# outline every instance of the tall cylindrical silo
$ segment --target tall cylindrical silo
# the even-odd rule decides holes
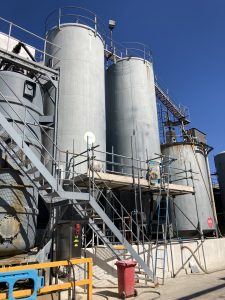
[[[211,181],[208,166],[208,158],[203,146],[199,144],[194,144],[181,142],[179,143],[166,144],[162,145],[162,155],[176,159],[167,169],[170,176],[171,183],[183,185],[194,186],[194,194],[178,195],[173,199],[172,220],[174,232],[178,234],[181,237],[198,235],[201,233],[206,234],[216,232],[216,224],[214,212],[214,200],[212,192]]]
[[[105,121],[105,94],[104,71],[104,43],[102,37],[93,28],[77,23],[66,23],[54,28],[47,33],[47,39],[50,43],[47,44],[47,52],[51,55],[57,57],[57,61],[53,68],[60,68],[59,96],[58,111],[58,122],[57,127],[58,131],[57,138],[57,145],[60,150],[66,152],[79,154],[87,149],[87,140],[95,145],[99,145],[98,150],[105,152],[106,144]],[[46,99],[45,104],[45,114],[53,114],[54,109],[50,99]],[[87,172],[87,164],[84,163],[77,166],[74,170],[78,173],[83,173]],[[104,160],[106,154],[96,154],[98,159]],[[104,163],[98,163],[99,168],[104,168]],[[75,158],[75,164],[84,159]],[[65,156],[61,155],[60,159],[65,161]],[[51,146],[47,144],[48,149]],[[47,59],[46,64],[49,63]]]
[[[225,151],[216,155],[214,159],[215,161],[215,165],[218,179],[219,187],[220,185],[221,197],[223,209],[224,212],[225,210]]]
[[[0,256],[5,256],[14,254],[18,254],[25,251],[29,251],[35,244],[38,209],[38,193],[37,188],[33,187],[28,179],[22,175],[20,171],[13,168],[6,156],[2,153],[0,167]],[[0,88],[1,92],[0,99],[0,110],[14,128],[36,155],[40,158],[41,148],[41,131],[38,125],[39,121],[39,116],[43,114],[43,99],[40,87],[33,79],[21,73],[10,71],[0,71]],[[10,143],[12,148],[11,140],[3,138],[6,143]],[[25,160],[25,155],[24,157],[21,151],[20,158]],[[24,121],[27,125],[25,128]]]
[[[142,160],[143,161],[154,158],[160,153],[160,146],[158,124],[155,92],[153,68],[152,63],[143,59],[135,57],[126,57],[109,66],[106,72],[106,100],[107,122],[107,149],[110,153],[114,146],[114,153]],[[131,172],[130,167],[127,172]]]

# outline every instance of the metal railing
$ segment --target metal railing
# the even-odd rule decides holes
[[[59,28],[64,24],[80,24],[85,25],[91,28],[93,28],[96,34],[99,33],[104,40],[106,40],[107,32],[107,30],[103,21],[95,13],[88,9],[82,7],[76,6],[66,6],[55,10],[50,13],[47,17],[45,23],[45,32],[47,36],[48,32],[55,28]]]
[[[60,49],[59,45],[54,44],[49,41],[30,31],[25,29],[24,28],[13,23],[1,17],[0,18],[0,30],[5,36],[5,46],[3,41],[2,40],[1,47],[2,48],[8,52],[12,52],[12,51],[16,44],[20,41],[27,45],[31,51],[34,57],[37,62],[41,62],[45,61],[45,57],[48,56],[53,61],[56,63],[60,61],[58,57],[54,56],[49,53],[46,53],[46,44],[51,45],[55,47],[56,49]]]
[[[112,54],[112,57],[116,60],[124,58],[130,58],[130,57],[143,59],[144,61],[153,62],[153,58],[151,49],[146,45],[142,43],[138,42],[119,42],[115,40],[111,40],[109,39],[111,38],[107,37],[106,45],[106,49],[105,49],[107,52]]]
[[[39,270],[45,273],[49,269],[56,268],[64,266],[68,268],[72,268],[71,275],[74,271],[74,266],[79,265],[87,265],[87,272],[84,279],[70,278],[62,283],[58,283],[58,278],[56,275],[54,284],[50,282],[52,280],[52,276],[49,277],[49,284],[47,284],[47,278],[45,278],[45,286],[39,290],[38,295],[45,295],[51,293],[63,291],[72,289],[77,286],[82,286],[87,285],[87,300],[92,300],[92,283],[93,269],[92,271],[93,265],[92,258],[76,258],[78,259],[73,259],[66,261],[60,261],[50,262],[35,264],[24,265],[5,267],[0,268],[0,272],[11,272],[13,276],[13,271],[32,270]],[[33,292],[31,288],[23,289],[14,291],[13,296],[17,299],[21,298],[25,299],[27,297],[31,296]],[[8,293],[0,291],[0,299],[5,300],[3,299],[8,299]],[[70,297],[68,294],[68,299]],[[52,272],[49,273],[52,274]]]

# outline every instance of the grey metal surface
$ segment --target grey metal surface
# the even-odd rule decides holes
[[[34,153],[32,149],[25,143],[23,142],[23,138],[19,135],[15,129],[8,121],[5,117],[0,110],[0,125],[5,129],[7,133],[14,141],[31,162],[30,165],[33,166],[29,169],[21,165],[20,166],[27,174],[32,176],[35,172],[29,172],[30,169],[34,169],[39,172],[40,172],[44,179],[48,182],[55,193],[54,196],[49,195],[50,198],[74,199],[81,200],[89,200],[89,193],[72,192],[64,191],[64,190],[57,179],[53,177],[40,160]],[[22,158],[14,155],[9,146],[4,143],[4,142],[0,142],[2,146],[7,152],[11,157],[11,159],[18,163],[22,162]]]
[[[1,168],[0,171],[0,256],[15,254],[29,250],[34,246],[36,230],[37,216],[38,212],[37,205],[38,198],[37,191],[32,186],[28,187],[27,184],[27,180],[17,171],[10,168]]]
[[[155,153],[160,153],[160,147],[155,92],[153,68],[151,63],[142,59],[131,57],[118,60],[116,64],[112,64],[106,71],[106,100],[107,122],[107,149],[110,153],[114,145],[114,153],[132,157],[133,151],[133,157],[144,161],[156,157]],[[131,169],[126,171],[131,174]],[[132,140],[132,148],[131,145],[131,138]]]
[[[37,142],[37,140],[41,140],[41,131],[38,125],[39,120],[39,116],[43,115],[43,99],[40,87],[35,81],[28,77],[22,74],[10,71],[0,71],[0,110],[13,125],[19,134],[26,136],[26,142],[40,148],[40,143]],[[21,119],[26,123],[27,123],[31,131],[30,131],[21,123]],[[15,126],[14,122],[17,123]],[[32,135],[31,130],[33,133]]]
[[[21,56],[11,52],[9,52],[3,49],[0,49],[0,58],[1,58],[5,61],[22,68],[35,73],[45,75],[50,79],[52,75],[53,76],[57,76],[59,72],[58,71],[51,68],[45,66],[39,63],[29,60],[26,59],[22,57]]]
[[[172,210],[172,219],[174,230],[178,229],[178,235],[189,236],[199,234],[196,228],[200,231],[206,233],[216,229],[216,226],[213,211],[213,200],[210,189],[211,182],[208,175],[207,164],[208,157],[204,153],[201,145],[195,145],[188,143],[174,143],[172,144],[168,144],[162,145],[162,154],[178,160],[174,161],[171,165],[170,171],[172,183],[176,184],[180,184],[193,186],[194,181],[194,185],[195,195],[190,194],[177,196],[174,199],[175,206]],[[210,217],[213,221],[213,225],[211,229],[208,223]],[[191,168],[194,180],[192,181],[190,171]],[[187,171],[186,173],[181,171],[182,169]]]
[[[9,255],[18,253],[28,250],[34,246],[36,230],[37,217],[38,211],[37,207],[38,203],[38,190],[34,187],[27,187],[28,181],[21,173],[8,165],[2,159],[2,164],[0,174],[0,241],[0,255]],[[43,114],[43,100],[40,88],[33,80],[23,74],[10,71],[0,71],[0,111],[8,120],[19,134],[30,146],[39,159],[41,150],[39,141],[41,140],[41,133],[40,129],[37,125],[39,121],[39,116]],[[25,155],[21,155],[21,159],[25,162]],[[27,129],[21,121],[21,118],[27,125]],[[8,137],[4,136],[5,140]],[[23,162],[24,166],[27,163]],[[36,120],[36,125],[34,120]]]
[[[134,249],[128,242],[105,213],[97,203],[95,199],[86,193],[70,192],[65,192],[62,187],[59,183],[49,172],[45,167],[27,144],[23,142],[23,137],[21,137],[15,129],[0,111],[0,125],[4,128],[7,133],[14,141],[17,145],[29,159],[31,163],[32,167],[39,171],[47,182],[49,183],[56,195],[54,197],[69,199],[67,198],[74,199],[74,205],[78,202],[75,200],[89,200],[90,204],[107,225],[112,231],[121,243],[123,243],[134,259],[136,259],[139,264],[144,270],[149,277],[149,278],[153,278],[152,272],[143,260]],[[98,228],[92,220],[93,224],[90,223],[95,229],[107,245],[113,249],[112,245],[107,243],[107,239],[102,232],[98,230]],[[11,151],[5,143],[3,139],[0,144],[10,155]],[[11,158],[16,161],[19,159],[12,155]],[[21,168],[25,171],[26,167],[24,169],[22,165]],[[77,209],[80,211],[78,203]],[[16,229],[14,234],[17,234]],[[26,172],[29,174],[29,170]]]
[[[59,150],[80,153],[87,149],[87,143],[84,138],[85,132],[92,132],[95,137],[95,144],[100,145],[99,150],[104,151],[106,146],[105,127],[105,95],[104,72],[104,44],[99,34],[95,34],[95,30],[82,24],[62,24],[59,29],[55,28],[47,33],[47,40],[62,48],[52,46],[48,46],[47,52],[58,57],[61,61],[55,64],[53,68],[60,68],[59,98],[58,113],[58,134],[57,139]],[[46,98],[45,107],[46,114],[50,115],[54,113],[54,108],[50,100]],[[87,172],[87,165],[85,163],[76,167],[76,172],[81,173]],[[99,154],[99,158],[104,160],[105,156]],[[75,162],[75,164],[79,162],[78,158]],[[104,164],[99,168],[104,168]],[[48,64],[48,58],[45,63]],[[74,141],[74,150],[73,147],[73,139]]]
[[[223,211],[225,211],[225,151],[216,155],[214,159],[215,163],[216,170],[218,179],[219,186],[220,186],[222,202],[223,207]]]

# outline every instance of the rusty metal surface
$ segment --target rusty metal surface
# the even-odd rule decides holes
[[[174,228],[176,230],[185,236],[194,235],[198,232],[206,232],[215,231],[216,227],[216,223],[214,219],[213,208],[213,200],[210,191],[210,183],[207,172],[207,156],[201,145],[188,143],[174,143],[172,144],[167,144],[162,146],[162,153],[167,156],[177,159],[171,166],[170,171],[172,175],[171,180],[176,180],[175,184],[185,184],[194,187],[195,194],[180,195],[174,198],[174,205],[172,211],[172,216]],[[213,226],[209,227],[208,220],[213,219]]]
[[[0,169],[0,256],[3,256],[17,254],[28,250],[34,246],[38,210],[37,207],[37,195],[35,190],[27,184],[24,177],[16,170],[9,168],[5,169]]]

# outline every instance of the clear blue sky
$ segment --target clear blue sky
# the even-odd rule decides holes
[[[208,135],[208,143],[214,147],[213,155],[225,149],[225,0],[115,0],[111,1],[103,0],[68,1],[56,0],[37,1],[27,0],[9,0],[1,2],[1,16],[18,24],[40,35],[44,34],[44,19],[55,8],[68,5],[81,5],[93,10],[101,17],[106,20],[112,18],[118,21],[114,34],[114,38],[120,41],[138,41],[150,45],[154,58],[155,72],[181,103],[189,107],[191,115],[192,126],[198,128]]]

